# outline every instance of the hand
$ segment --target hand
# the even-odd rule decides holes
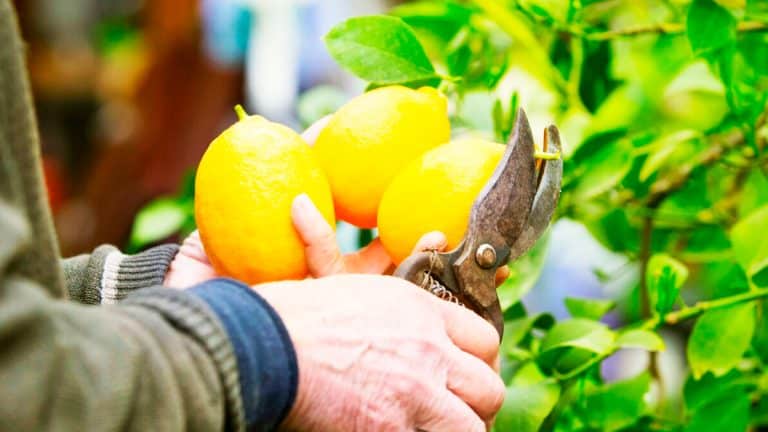
[[[265,284],[254,288],[276,309],[285,324],[296,349],[300,376],[297,399],[284,424],[288,430],[399,431],[420,429],[427,431],[486,431],[486,425],[500,408],[505,394],[504,384],[492,367],[498,360],[498,335],[492,326],[471,311],[440,299],[405,281],[388,276],[343,275],[311,280]]]
[[[187,288],[218,276],[211,264],[204,250],[198,231],[194,230],[184,241],[180,247],[178,252],[171,262],[163,282],[163,286],[177,288]]]
[[[305,252],[311,276],[318,277],[343,273],[364,273],[383,274],[392,267],[392,262],[378,239],[362,249],[353,253],[342,255],[337,246],[335,233],[312,203],[309,202],[310,209],[306,211],[294,204],[294,223],[305,244]],[[187,288],[211,279],[218,277],[205,252],[198,231],[194,231],[184,241],[170,265],[163,283],[165,287]],[[422,237],[414,250],[422,251],[434,249],[441,250],[445,248],[445,236],[437,231]],[[296,201],[303,199],[310,200],[303,194]]]
[[[310,275],[314,277],[322,277],[335,274],[352,273],[360,273],[381,274],[390,273],[393,269],[393,264],[379,239],[374,239],[370,244],[358,251],[350,254],[342,255],[337,244],[334,230],[326,221],[307,195],[301,194],[294,200],[292,208],[292,219],[295,227],[305,245],[305,249]],[[430,250],[443,251],[447,248],[447,240],[444,234],[435,230],[421,237],[413,249],[413,253]],[[509,276],[509,270],[507,266],[502,266],[497,270],[496,277],[497,287]]]

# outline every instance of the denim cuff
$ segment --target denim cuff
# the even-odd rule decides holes
[[[237,281],[229,279],[214,279],[191,288],[187,291],[206,302],[218,317],[229,337],[237,360],[241,393],[246,423],[249,430],[275,430],[287,414],[295,401],[298,385],[298,368],[296,355],[292,342],[282,321],[273,308],[259,295],[249,287]]]

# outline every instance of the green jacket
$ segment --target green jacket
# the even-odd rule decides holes
[[[180,291],[158,288],[177,248],[173,246],[160,247],[139,255],[125,256],[112,247],[102,246],[92,254],[61,261],[41,180],[39,145],[16,21],[9,0],[0,1],[0,347],[0,431],[70,430],[75,431],[108,431],[125,430],[148,431],[245,429],[235,354],[219,319],[202,300]],[[120,301],[136,288],[155,287],[141,290]]]

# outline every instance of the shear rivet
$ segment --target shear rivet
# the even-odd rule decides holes
[[[496,252],[494,248],[489,244],[482,244],[477,248],[476,255],[476,260],[479,266],[485,269],[493,267],[496,263]]]

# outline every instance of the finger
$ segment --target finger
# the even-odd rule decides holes
[[[466,403],[485,421],[491,420],[501,407],[505,394],[505,386],[500,376],[495,372],[493,368],[481,360],[457,348],[451,356],[447,384],[448,389]]]
[[[306,194],[300,194],[294,199],[291,209],[291,215],[294,226],[305,246],[306,261],[310,275],[314,277],[321,277],[344,272],[344,263],[336,241],[335,232]]]
[[[370,244],[356,252],[344,256],[344,266],[347,273],[352,273],[384,274],[392,264],[391,258],[389,256],[379,238],[375,238]]]
[[[446,332],[455,345],[464,351],[481,359],[490,365],[498,355],[499,349],[499,335],[492,325],[471,310],[447,301],[438,301],[439,307],[444,320]]]
[[[210,265],[210,262],[204,249],[198,230],[194,230],[189,236],[187,236],[180,247],[179,252],[199,262]]]
[[[443,251],[447,246],[447,238],[442,232],[436,231],[432,231],[422,236],[417,242],[412,252],[413,253],[437,250],[438,251]]]
[[[482,432],[486,430],[485,424],[475,412],[457,396],[449,391],[443,391],[442,394],[431,403],[421,412],[417,413],[415,429],[421,431],[438,432]]]
[[[311,146],[313,146],[323,128],[325,127],[332,117],[333,116],[329,114],[314,123],[301,134],[302,138]]]
[[[499,286],[509,277],[510,271],[508,266],[505,265],[499,268],[498,267],[495,277],[495,284],[497,287]]]

